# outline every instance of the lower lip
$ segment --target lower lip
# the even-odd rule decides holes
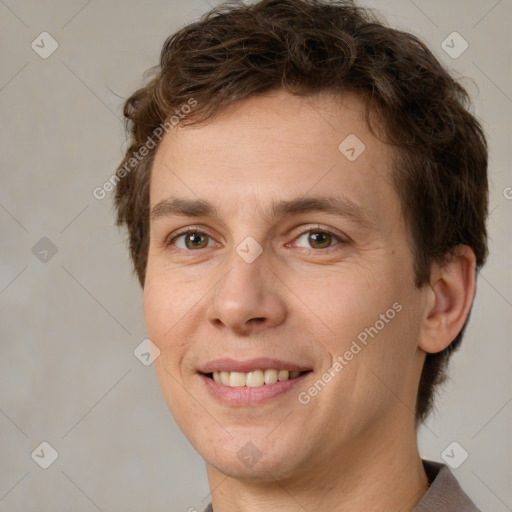
[[[216,382],[211,378],[203,374],[199,374],[202,380],[207,389],[216,399],[224,404],[239,407],[245,407],[263,404],[280,395],[288,393],[301,384],[304,380],[311,372],[306,372],[293,379],[276,383],[254,387],[231,387],[220,384]]]

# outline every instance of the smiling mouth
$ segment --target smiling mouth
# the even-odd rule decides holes
[[[274,384],[278,382],[283,382],[295,379],[302,375],[310,372],[310,370],[306,371],[295,371],[271,369],[260,370],[249,371],[251,372],[240,372],[214,371],[205,375],[212,379],[217,383],[229,387],[257,387]]]

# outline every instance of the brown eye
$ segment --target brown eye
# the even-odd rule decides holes
[[[333,234],[328,231],[322,230],[311,230],[305,232],[297,238],[295,244],[300,247],[306,248],[321,249],[326,249],[331,247],[342,241],[339,236]]]
[[[189,230],[189,231],[176,235],[173,239],[169,241],[169,245],[174,245],[178,248],[184,250],[194,250],[207,248],[212,240],[207,234],[201,231],[197,230]]]
[[[310,243],[312,247],[317,248],[325,248],[330,246],[332,241],[332,237],[330,234],[323,232],[311,232],[308,238],[308,242]]]
[[[185,236],[185,244],[187,248],[192,249],[203,248],[207,246],[208,244],[207,236],[204,236],[198,233],[187,233]]]

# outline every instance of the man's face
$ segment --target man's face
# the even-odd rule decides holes
[[[417,346],[425,295],[414,287],[413,262],[399,201],[391,183],[391,156],[389,148],[370,134],[365,122],[362,103],[353,95],[300,98],[277,92],[231,106],[209,124],[180,128],[166,135],[157,152],[151,178],[150,201],[153,211],[144,298],[144,312],[148,335],[162,352],[154,363],[163,395],[178,425],[203,459],[224,473],[241,478],[268,479],[296,475],[355,456],[362,456],[371,442],[414,423],[414,402],[422,358]],[[210,203],[212,212],[197,206],[198,201]]]

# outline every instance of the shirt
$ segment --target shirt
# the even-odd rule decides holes
[[[425,471],[430,482],[430,486],[427,492],[413,510],[413,512],[481,512],[464,492],[451,471],[446,465],[435,462],[423,460]],[[211,502],[204,512],[213,512]]]

